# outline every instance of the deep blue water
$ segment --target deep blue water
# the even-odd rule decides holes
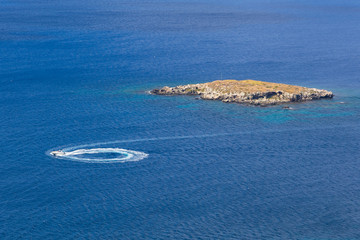
[[[167,1],[79,0],[48,1],[2,0],[0,6],[0,239],[360,239],[360,2],[353,0],[305,0],[301,1],[263,0],[186,1],[171,0]],[[244,106],[211,101],[198,101],[191,97],[169,97],[148,95],[145,91],[159,86],[203,82],[226,78],[264,80],[332,90],[337,96],[333,99],[293,105],[294,110],[285,110],[278,106],[265,108]],[[45,153],[52,149],[110,141],[123,142],[101,145],[145,152],[150,155],[141,161],[111,164],[84,163],[48,157]]]

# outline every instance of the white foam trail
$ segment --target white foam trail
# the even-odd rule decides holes
[[[270,129],[256,130],[226,133],[208,134],[198,135],[178,136],[164,137],[146,138],[138,139],[118,140],[103,142],[79,145],[77,146],[64,148],[63,151],[69,151],[80,148],[95,147],[95,146],[115,144],[124,143],[140,142],[147,141],[156,141],[185,139],[200,138],[207,138],[224,136],[247,135],[247,134],[270,133],[300,131],[305,131],[322,130],[338,128],[346,128],[350,127],[355,128],[360,126],[357,125],[344,125],[340,126],[317,127],[310,128],[288,129]]]
[[[146,141],[152,141],[175,140],[180,139],[203,138],[207,138],[223,136],[244,135],[248,134],[269,133],[283,132],[300,131],[324,130],[328,129],[341,128],[347,128],[349,127],[356,128],[360,127],[357,124],[355,125],[332,126],[326,127],[318,127],[303,129],[305,128],[295,129],[282,129],[272,130],[274,129],[246,131],[229,133],[209,134],[199,135],[179,136],[148,138],[139,139],[119,140],[111,141],[94,143],[90,144],[86,144],[70,147],[63,148],[62,151],[66,154],[59,156],[55,156],[58,158],[84,162],[99,163],[128,162],[133,161],[139,161],[149,156],[143,152],[124,149],[118,148],[90,148],[95,146],[115,144],[124,143],[141,142]],[[77,155],[90,154],[96,154],[99,153],[117,153],[125,156],[114,158],[106,159],[96,158],[98,159],[82,157]],[[50,156],[51,149],[46,153]]]
[[[138,161],[143,159],[147,157],[149,155],[147,154],[142,152],[124,149],[118,148],[93,148],[91,149],[79,149],[72,151],[64,151],[64,154],[62,155],[55,156],[56,158],[65,159],[76,161],[96,163],[112,163],[119,162],[124,163],[122,162]],[[120,155],[120,156],[112,158],[92,158],[81,156],[84,155],[94,154],[98,154],[100,153],[116,153]]]

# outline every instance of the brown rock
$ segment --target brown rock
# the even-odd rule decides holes
[[[220,100],[227,103],[234,102],[265,106],[291,102],[299,102],[325,98],[331,98],[334,96],[332,92],[313,88],[309,88],[291,85],[251,80],[244,80],[240,81],[236,80],[216,80],[218,81],[200,84],[192,84],[174,87],[172,88],[167,86],[160,89],[155,89],[149,92],[158,95],[198,95],[201,99],[210,100]]]

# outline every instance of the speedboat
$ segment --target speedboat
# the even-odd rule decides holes
[[[50,152],[50,155],[55,156],[64,156],[66,153],[60,150],[56,150],[58,151],[54,151]]]

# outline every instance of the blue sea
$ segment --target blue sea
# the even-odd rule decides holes
[[[0,239],[307,239],[360,239],[360,2],[356,0],[241,0],[156,0],[152,1],[138,0],[65,0],[59,1],[37,0],[1,0],[0,6]],[[292,104],[290,110],[280,106],[258,107],[199,100],[188,96],[155,96],[147,93],[151,88],[208,82],[219,79],[253,79],[319,88],[334,91],[334,99]],[[94,161],[81,161],[49,156],[50,151],[61,149],[91,149],[95,148],[126,149],[119,153],[82,154]],[[135,161],[99,162],[95,160],[128,156],[128,150],[144,154]]]

